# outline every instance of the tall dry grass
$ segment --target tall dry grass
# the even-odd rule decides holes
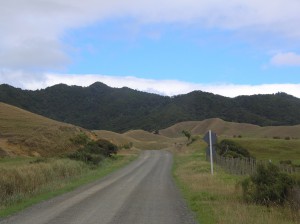
[[[43,188],[47,187],[52,188],[50,187],[56,184],[61,184],[63,180],[68,180],[75,177],[80,175],[87,171],[88,167],[83,163],[77,161],[73,161],[66,159],[51,159],[51,160],[44,162],[35,163],[14,167],[3,168],[2,166],[0,169],[0,208],[8,204],[16,202],[24,198],[35,194],[42,190]]]

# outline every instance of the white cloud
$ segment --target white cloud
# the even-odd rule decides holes
[[[280,66],[300,66],[300,55],[297,54],[292,52],[289,52],[285,53],[279,53],[273,56],[270,61],[271,65]]]
[[[67,63],[68,57],[61,39],[68,29],[77,28],[109,18],[131,17],[137,20],[140,24],[147,23],[173,23],[195,24],[200,27],[207,27],[234,30],[248,30],[250,35],[254,36],[259,32],[266,34],[271,38],[277,37],[274,33],[282,36],[300,38],[299,24],[300,18],[300,0],[273,0],[273,2],[257,0],[246,1],[240,0],[162,0],[143,1],[139,0],[128,0],[124,1],[116,0],[105,1],[101,0],[23,0],[1,1],[0,14],[0,59],[2,68],[28,68],[43,67],[47,68],[52,67],[57,68]]]
[[[300,84],[273,84],[251,85],[223,84],[213,84],[193,83],[174,80],[159,80],[138,78],[136,77],[111,76],[92,74],[83,75],[73,74],[52,74],[48,73],[42,74],[42,73],[30,75],[21,71],[16,72],[14,71],[3,70],[0,73],[0,83],[7,83],[17,87],[34,90],[62,83],[69,85],[88,86],[98,81],[107,84],[108,86],[120,88],[125,86],[134,89],[142,91],[154,93],[162,95],[172,96],[191,92],[195,90],[199,90],[229,97],[233,97],[241,95],[266,94],[271,94],[279,92],[285,92],[300,98]]]

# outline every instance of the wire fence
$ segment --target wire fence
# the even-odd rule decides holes
[[[269,161],[256,161],[255,159],[251,158],[234,158],[224,157],[215,153],[213,155],[213,159],[214,163],[218,165],[228,172],[232,174],[239,175],[251,175],[256,173],[257,168],[258,164],[266,164],[271,162]],[[300,188],[296,186],[288,190],[288,201],[291,203],[292,207],[296,209],[296,210],[300,210]],[[300,167],[296,167],[286,164],[279,164],[278,166],[281,172],[290,173],[288,174],[300,173]],[[206,157],[207,161],[210,161],[210,154],[206,152]]]
[[[264,164],[271,163],[268,161],[256,161],[255,159],[251,158],[234,158],[224,157],[215,153],[213,157],[213,161],[220,166],[229,173],[237,175],[251,175],[255,173],[258,164]],[[297,167],[286,164],[279,164],[278,166],[281,172],[290,173],[288,174],[299,173],[300,171],[300,167]],[[210,161],[210,155],[206,152],[206,157],[207,161]]]

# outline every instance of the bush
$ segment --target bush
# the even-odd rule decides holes
[[[98,154],[102,155],[106,157],[111,157],[114,155],[112,154],[117,154],[118,148],[117,146],[110,142],[106,140],[100,139],[100,140],[89,142],[85,148],[88,151],[94,154]]]
[[[189,141],[191,137],[191,133],[189,131],[183,130],[182,129],[182,134],[189,139],[187,140]]]
[[[227,152],[222,155],[222,156],[230,158],[244,158],[242,155],[234,151],[227,151]]]
[[[129,149],[131,149],[133,147],[133,143],[131,142],[128,143],[120,146],[120,148]]]
[[[85,150],[79,150],[69,155],[69,158],[75,160],[82,161],[89,164],[95,165],[99,165],[100,163],[104,158],[104,156],[91,153]]]
[[[251,156],[248,150],[242,147],[233,141],[225,139],[218,143],[216,148],[219,155],[221,155],[225,157],[238,158],[250,158]]]
[[[86,145],[90,140],[86,134],[82,132],[69,140],[71,141],[71,142],[76,145]]]
[[[82,161],[90,164],[97,165],[106,157],[111,157],[118,152],[118,147],[110,142],[106,140],[100,140],[94,141],[92,140],[88,141],[88,143],[84,145],[84,147],[80,149],[75,152],[68,155],[69,158],[72,159]]]
[[[153,134],[159,135],[159,130],[154,130]]]
[[[198,138],[196,136],[192,136],[194,137],[191,137],[191,141],[187,143],[187,147],[188,146],[195,142]]]
[[[287,199],[287,195],[288,189],[293,186],[293,181],[291,177],[286,174],[279,171],[279,168],[271,163],[267,165],[261,165],[263,164],[258,165],[256,174],[253,175],[246,179],[242,183],[243,193],[244,199],[248,202],[252,202],[265,205],[276,204],[282,204]]]
[[[292,165],[292,161],[290,160],[281,160],[279,163],[283,165]]]
[[[31,164],[40,163],[44,163],[48,161],[48,159],[43,157],[39,158],[38,158],[34,160],[29,162]]]

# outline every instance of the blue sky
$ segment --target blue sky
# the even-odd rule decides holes
[[[225,34],[214,31],[191,30],[194,28],[184,27],[175,28],[169,25],[148,28],[138,28],[134,31],[127,30],[122,27],[126,26],[129,27],[135,25],[121,21],[114,22],[110,21],[101,24],[97,24],[91,27],[75,30],[69,33],[67,39],[69,38],[75,46],[79,49],[80,53],[67,70],[71,73],[82,73],[103,74],[132,76],[156,79],[173,79],[191,82],[230,82],[235,81],[241,83],[245,82],[245,77],[238,76],[246,71],[245,75],[249,75],[249,72],[261,72],[259,61],[255,57],[254,52],[242,43],[227,43],[223,40],[217,37]],[[213,37],[216,40],[210,40],[209,36]]]
[[[67,72],[71,73],[90,74],[99,74],[132,76],[150,79],[174,79],[182,81],[201,83],[219,83],[252,84],[254,85],[268,83],[300,83],[299,66],[276,66],[270,65],[270,52],[274,46],[267,47],[268,43],[264,44],[263,42],[255,44],[246,39],[236,37],[235,33],[231,32],[213,29],[199,29],[192,27],[181,26],[175,27],[171,25],[144,27],[133,27],[136,25],[126,21],[109,21],[80,29],[73,30],[67,33],[65,42],[71,42],[73,47],[76,47],[78,51],[72,58],[72,62],[68,67]]]
[[[167,95],[175,95],[197,90],[201,90],[232,97],[238,95],[264,93],[275,93],[281,91],[300,97],[300,31],[298,27],[300,2],[293,0],[275,0],[271,2],[232,0],[226,2],[219,0],[181,0],[147,1],[129,0],[120,2],[116,0],[106,1],[87,0],[83,2],[76,0],[57,0],[39,1],[29,0],[24,4],[14,0],[3,4],[0,10],[0,21],[12,21],[8,24],[0,22],[0,82],[27,89],[37,89],[60,83],[87,86],[96,81],[100,81],[114,87],[128,86],[135,89]]]

